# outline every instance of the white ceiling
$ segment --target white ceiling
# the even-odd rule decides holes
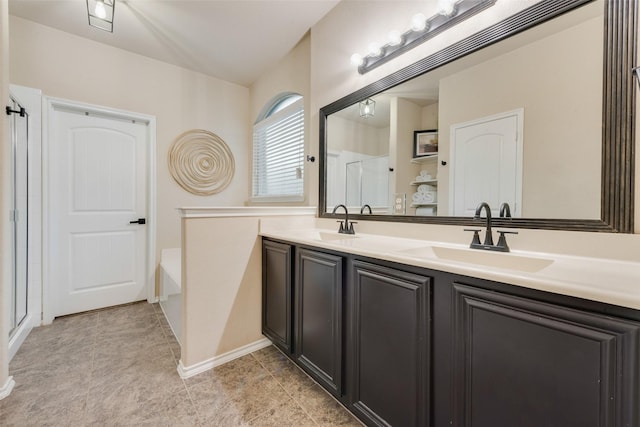
[[[228,81],[248,86],[286,55],[301,39],[307,31],[337,4],[340,0],[116,0],[114,23],[114,32],[110,33],[88,26],[86,0],[9,0],[10,14],[86,38],[150,57]]]

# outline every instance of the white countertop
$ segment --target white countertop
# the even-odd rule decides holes
[[[640,310],[640,263],[605,259],[512,250],[508,253],[471,249],[464,245],[360,233],[353,236],[337,234],[335,230],[313,229],[290,229],[286,230],[262,230],[261,236],[389,261],[506,283],[519,286],[597,301]]]

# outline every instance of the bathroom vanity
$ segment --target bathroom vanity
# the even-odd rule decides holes
[[[366,424],[378,426],[576,426],[640,426],[640,263],[635,255],[620,257],[616,244],[602,251],[564,250],[556,254],[527,252],[493,253],[465,245],[360,233],[348,236],[324,229],[263,231],[263,332],[287,355]],[[350,218],[362,222],[372,221],[446,226],[477,227],[470,213],[455,210],[455,200],[467,200],[471,210],[484,199],[496,208],[507,199],[493,198],[479,190],[502,188],[470,172],[477,184],[472,197],[460,197],[455,179],[467,163],[456,161],[457,143],[450,130],[525,106],[523,153],[541,148],[542,141],[550,143],[542,156],[522,159],[528,165],[505,183],[552,179],[543,185],[518,188],[513,218],[498,218],[494,226],[517,230],[523,235],[529,229],[580,232],[634,233],[634,178],[635,113],[628,114],[636,96],[630,65],[637,62],[636,26],[638,1],[542,0],[505,19],[364,87],[355,79],[345,82],[361,88],[320,108],[318,221],[349,221],[335,207],[345,203]],[[345,189],[363,187],[346,179],[355,151],[362,160],[388,154],[391,163],[366,181],[387,189],[393,204],[381,206],[362,190],[352,202]],[[406,208],[406,196],[415,191],[412,181],[417,174],[437,177],[437,209],[427,216]],[[438,122],[438,158],[429,165],[412,166],[410,137],[416,130],[430,128]],[[359,103],[370,99],[382,103],[389,101],[389,124],[374,131],[355,112]],[[551,89],[561,73],[577,63],[569,51],[593,54],[584,67],[568,74],[561,91]],[[535,111],[575,110],[589,92],[592,96],[588,112],[582,111],[573,119],[562,113],[537,121]],[[528,248],[550,248],[560,235],[549,235],[551,243],[530,239]],[[586,139],[592,142],[594,164],[584,168]],[[605,69],[588,84],[579,83],[576,76]],[[594,198],[587,206],[579,191],[587,187]],[[438,106],[412,101],[432,99],[431,93],[438,93]],[[552,154],[555,149],[580,154],[580,167],[572,155]],[[570,61],[566,64],[537,55],[541,52]],[[364,139],[354,140],[348,130],[357,128]],[[551,119],[557,120],[565,136],[554,130]],[[537,53],[528,52],[536,35]],[[498,170],[478,160],[477,164],[490,171]],[[373,212],[363,214],[364,205],[372,205]],[[536,80],[549,71],[549,82]],[[576,82],[576,93],[563,91]],[[524,88],[536,88],[535,93],[523,94]],[[375,179],[388,177],[388,187]],[[541,97],[538,88],[551,90]],[[558,176],[560,162],[566,175]],[[506,71],[513,64],[524,68]],[[577,33],[565,40],[569,29]],[[576,182],[578,188],[561,187]],[[537,166],[541,171],[526,177]]]
[[[612,265],[609,282],[590,274],[587,265],[596,260],[522,254],[493,254],[457,246],[416,240],[369,235],[347,236],[324,230],[291,231],[263,233],[263,331],[281,350],[367,425],[420,426],[476,425],[481,426],[635,426],[640,424],[640,321],[637,265]],[[598,286],[607,292],[598,297],[592,291]],[[587,271],[573,270],[582,262]],[[605,272],[600,264],[593,268]],[[589,299],[575,297],[588,294]]]

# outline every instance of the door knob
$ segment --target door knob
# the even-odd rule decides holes
[[[146,219],[144,218],[140,218],[137,220],[131,221],[128,223],[133,224],[146,224]]]

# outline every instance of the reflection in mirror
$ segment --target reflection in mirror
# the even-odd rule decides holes
[[[355,213],[363,204],[370,204],[375,214],[418,216],[472,216],[477,203],[488,201],[497,217],[501,203],[508,202],[514,218],[601,219],[602,105],[604,2],[596,1],[371,97],[376,103],[374,117],[361,117],[357,102],[328,116],[326,126],[326,208],[329,212],[335,204],[345,203]],[[414,139],[414,131],[437,129],[437,151],[422,151]]]

